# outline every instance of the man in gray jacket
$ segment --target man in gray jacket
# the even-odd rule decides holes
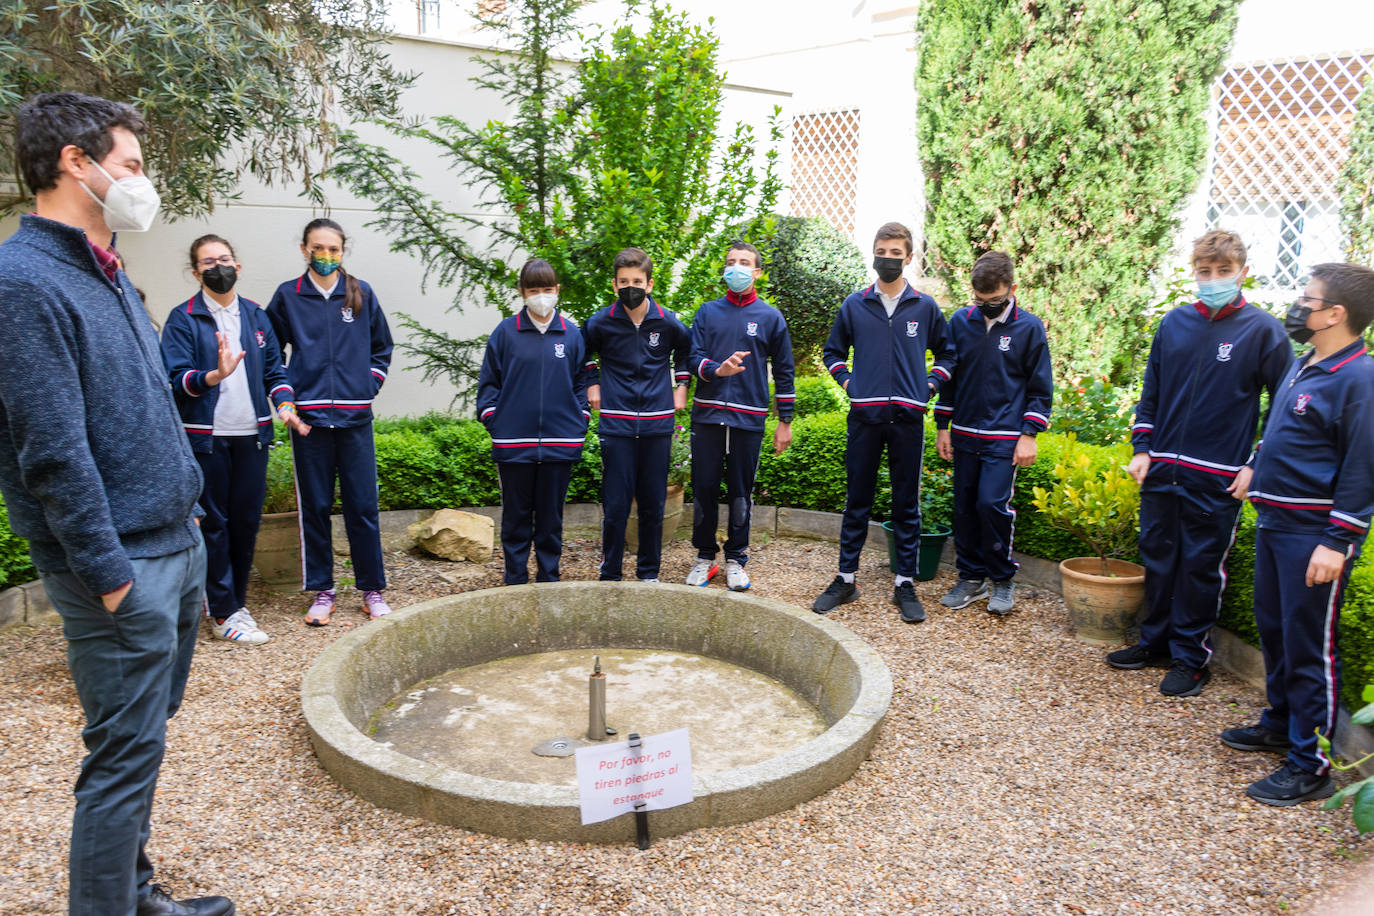
[[[0,248],[0,485],[14,531],[29,540],[32,559],[63,622],[70,669],[86,720],[82,736],[88,752],[78,777],[70,856],[70,913],[85,916],[222,916],[235,910],[223,896],[176,901],[152,882],[152,864],[144,851],[168,719],[180,705],[196,638],[205,572],[204,548],[193,515],[202,480],[178,418],[160,358],[156,334],[113,248],[114,232],[147,230],[158,210],[157,193],[142,173],[141,116],[129,105],[69,92],[35,96],[17,111],[17,155],[24,180],[36,196],[36,209]]]

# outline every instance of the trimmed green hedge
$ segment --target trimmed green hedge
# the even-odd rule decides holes
[[[37,576],[29,556],[27,542],[13,533],[9,527],[7,509],[0,499],[0,588],[6,588],[33,580]]]

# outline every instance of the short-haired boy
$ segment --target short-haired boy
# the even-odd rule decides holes
[[[1011,556],[1015,511],[1010,507],[1017,468],[1034,464],[1037,452],[1036,436],[1049,425],[1053,391],[1052,366],[1042,320],[1019,306],[1012,259],[1002,251],[987,251],[972,266],[972,303],[951,316],[950,331],[959,362],[956,377],[944,385],[936,411],[938,455],[954,462],[953,524],[959,581],[940,601],[946,608],[959,609],[987,597],[987,612],[1002,616],[1014,611],[1014,576],[1018,566]]]
[[[1343,591],[1374,514],[1374,364],[1361,337],[1374,317],[1374,270],[1351,264],[1328,263],[1315,266],[1303,296],[1289,309],[1284,324],[1293,340],[1314,345],[1294,362],[1272,400],[1262,442],[1253,459],[1247,492],[1258,513],[1254,590],[1255,612],[1265,660],[1268,707],[1256,725],[1222,731],[1221,741],[1236,749],[1287,754],[1284,763],[1272,774],[1249,785],[1245,794],[1268,805],[1287,806],[1333,794],[1330,763],[1316,741],[1315,732],[1331,737],[1337,714],[1339,665],[1336,636]]]
[[[691,440],[694,505],[693,544],[699,555],[685,582],[689,585],[704,586],[720,571],[714,560],[718,550],[716,538],[720,484],[724,475],[728,504],[727,538],[724,545],[728,588],[738,591],[749,589],[751,582],[744,569],[749,541],[753,490],[769,402],[768,364],[771,360],[778,423],[774,435],[774,449],[779,454],[790,445],[795,396],[793,355],[787,324],[781,312],[757,296],[754,285],[763,272],[758,249],[745,241],[734,241],[727,250],[723,280],[729,290],[724,297],[701,304],[690,327],[690,364],[698,379],[692,414]]]
[[[1245,247],[1235,233],[1213,229],[1195,241],[1191,258],[1200,300],[1171,310],[1162,319],[1153,339],[1132,431],[1134,455],[1127,469],[1141,487],[1139,550],[1145,570],[1145,602],[1138,644],[1108,654],[1107,663],[1120,669],[1169,666],[1159,688],[1165,696],[1184,697],[1198,695],[1210,679],[1210,631],[1216,622],[1226,578],[1225,562],[1234,538],[1246,484],[1241,469],[1253,449],[1259,420],[1261,392],[1267,389],[1272,401],[1292,359],[1291,347],[1277,318],[1246,302],[1240,288],[1247,272]]]
[[[613,261],[613,288],[617,300],[594,314],[583,327],[587,364],[587,396],[592,409],[601,411],[598,429],[603,466],[603,556],[599,577],[603,581],[620,581],[628,518],[632,501],[637,502],[639,523],[636,575],[641,581],[659,581],[662,529],[675,411],[685,409],[690,339],[685,324],[653,298],[652,259],[640,248],[622,250]]]
[[[847,478],[846,506],[842,521],[838,574],[813,604],[813,611],[824,614],[860,596],[855,582],[861,551],[866,539],[881,459],[886,448],[892,484],[892,523],[898,558],[893,597],[904,623],[918,623],[926,617],[914,587],[920,540],[920,479],[924,448],[924,417],[929,396],[952,377],[956,358],[942,313],[933,298],[908,284],[902,273],[913,257],[912,234],[903,224],[892,222],[878,228],[873,247],[877,283],[847,296],[839,309],[823,351],[825,366],[850,397],[845,457]],[[926,351],[935,353],[935,367],[927,373]],[[854,352],[854,371],[847,365],[851,348]]]

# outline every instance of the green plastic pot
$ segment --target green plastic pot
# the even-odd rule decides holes
[[[946,540],[952,533],[952,528],[936,525],[929,529],[922,529],[918,554],[918,568],[916,579],[923,581],[931,580],[937,575]],[[898,570],[897,549],[891,521],[884,521],[881,526],[886,534],[890,570],[895,574]]]

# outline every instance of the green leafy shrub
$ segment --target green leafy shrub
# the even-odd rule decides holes
[[[819,413],[840,412],[848,412],[849,401],[843,389],[828,375],[799,376],[796,380],[794,419]]]
[[[263,510],[265,514],[289,512],[297,511],[297,505],[293,467],[293,459],[289,441],[284,432],[284,427],[279,426],[277,439],[269,454],[267,469],[267,492]]]
[[[1114,448],[1105,455],[1094,455],[1082,450],[1071,436],[1069,442],[1053,465],[1055,487],[1034,487],[1032,504],[1053,526],[1073,534],[1102,561],[1102,575],[1108,575],[1107,559],[1133,552],[1138,537],[1139,487],[1124,469],[1131,456],[1128,445]]]
[[[1130,441],[1130,428],[1139,391],[1110,385],[1104,376],[1085,378],[1080,376],[1069,379],[1066,383],[1056,386],[1053,404],[1053,428],[1057,434],[1072,434],[1081,442],[1097,445],[1113,445]]]
[[[7,509],[0,500],[0,589],[22,584],[38,577],[30,559],[27,541],[13,533],[9,526]]]

